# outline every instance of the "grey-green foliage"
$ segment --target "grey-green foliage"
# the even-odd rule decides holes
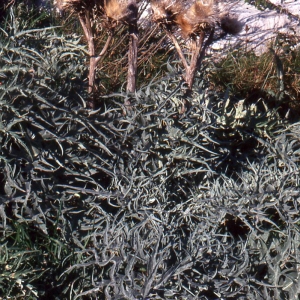
[[[0,214],[1,218],[0,285],[4,297],[22,296],[35,299],[298,299],[299,223],[299,136],[300,124],[284,125],[275,111],[270,110],[266,105],[248,106],[240,101],[238,105],[229,99],[208,91],[202,76],[196,80],[196,88],[189,100],[189,111],[185,114],[178,113],[186,96],[185,87],[176,74],[141,89],[133,96],[122,94],[109,95],[99,99],[99,110],[93,111],[85,108],[85,59],[84,50],[75,37],[59,37],[51,30],[2,33],[0,64],[1,85],[0,90],[0,159],[1,179]]]

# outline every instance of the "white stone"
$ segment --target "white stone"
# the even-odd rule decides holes
[[[278,6],[278,8],[282,7],[296,17],[292,18],[285,13],[281,13],[271,10],[262,11],[255,8],[255,7],[244,2],[244,0],[240,0],[231,8],[230,13],[237,16],[240,21],[245,24],[241,33],[234,37],[227,37],[225,40],[216,42],[212,46],[213,50],[229,49],[233,47],[241,47],[247,50],[253,49],[257,54],[261,54],[262,52],[266,51],[271,42],[279,32],[294,35],[300,35],[300,0],[271,0],[269,1]]]

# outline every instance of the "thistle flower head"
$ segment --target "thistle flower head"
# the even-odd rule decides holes
[[[210,27],[215,21],[216,16],[216,12],[214,2],[214,0],[196,0],[182,8],[181,12],[176,16],[176,22],[180,28],[182,33],[184,37],[188,37],[196,34]]]
[[[183,36],[188,37],[199,32],[199,30],[203,30],[209,27],[209,25],[213,23],[216,13],[214,0],[157,0],[152,0],[151,4],[153,15],[153,20],[158,23],[162,24],[177,25],[181,30]]]
[[[181,0],[152,0],[151,2],[152,14],[152,18],[154,22],[161,23],[170,24],[174,23],[175,17],[182,8],[182,5],[180,4]]]
[[[221,15],[220,20],[220,27],[221,27],[223,31],[229,34],[235,35],[241,32],[243,28],[244,24],[238,20],[236,16],[231,16],[227,14],[223,15]]]
[[[137,4],[135,0],[105,0],[104,8],[106,16],[111,19],[117,21],[128,23],[134,22],[137,18],[138,8],[137,9]]]

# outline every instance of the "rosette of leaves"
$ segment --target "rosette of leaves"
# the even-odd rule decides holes
[[[1,202],[0,206],[1,216],[1,258],[1,291],[5,297],[16,297],[21,296],[39,299],[63,295],[63,289],[74,279],[71,277],[59,282],[58,277],[70,262],[74,262],[73,248],[76,243],[76,228],[82,217],[83,203],[94,197],[100,200],[106,176],[111,176],[104,165],[100,161],[105,159],[105,155],[112,156],[103,139],[110,139],[111,130],[104,130],[101,135],[96,127],[91,127],[81,118],[80,109],[84,110],[85,102],[82,97],[86,96],[84,79],[87,72],[86,68],[85,47],[79,43],[80,38],[76,36],[65,37],[57,36],[52,28],[27,30],[18,27],[17,20],[13,19],[11,25],[1,30],[0,45],[0,76],[1,80],[0,93],[0,134]],[[82,195],[81,190],[90,192],[89,196],[84,191]],[[102,184],[98,179],[100,175]]]
[[[109,110],[114,116],[114,127],[123,133],[118,136],[114,145],[118,155],[111,187],[121,195],[110,203],[116,207],[113,218],[102,208],[93,207],[94,220],[83,219],[81,232],[90,232],[81,242],[88,240],[88,248],[83,247],[77,253],[85,258],[84,263],[75,263],[63,273],[62,277],[77,271],[92,272],[93,284],[88,286],[89,278],[84,279],[84,288],[76,297],[103,295],[108,299],[129,298],[173,299],[177,297],[192,299],[237,298],[262,299],[273,297],[288,299],[298,294],[298,274],[297,267],[299,228],[297,223],[299,144],[298,127],[289,128],[284,132],[273,132],[273,139],[265,143],[256,159],[249,157],[247,163],[241,163],[240,171],[231,176],[216,172],[214,163],[222,158],[220,147],[212,137],[218,118],[215,105],[202,93],[193,99],[194,107],[190,113],[179,119],[180,100],[184,93],[181,84],[171,79],[142,89],[125,116]],[[114,96],[114,103],[122,107],[123,101]],[[200,100],[205,100],[207,105],[200,105]]]
[[[240,162],[238,173],[228,161],[227,167],[230,177],[219,171],[218,166],[224,159],[224,151],[230,147],[230,140],[225,144],[217,140],[215,132],[219,122],[219,108],[213,98],[206,94],[203,79],[198,81],[199,92],[194,94],[191,100],[192,108],[184,117],[178,113],[185,93],[183,84],[172,77],[159,83],[150,85],[140,90],[135,99],[131,98],[131,106],[125,109],[122,95],[106,96],[116,105],[124,111],[108,109],[109,113],[114,121],[114,126],[121,134],[117,136],[113,147],[117,154],[115,164],[115,176],[111,182],[111,188],[120,195],[111,204],[115,206],[113,220],[104,209],[93,207],[93,213],[99,222],[96,233],[94,223],[90,220],[84,220],[82,229],[92,233],[88,235],[89,249],[83,248],[78,253],[86,258],[85,264],[81,263],[74,264],[62,275],[65,276],[79,270],[93,272],[93,285],[83,284],[86,288],[76,296],[78,298],[99,293],[109,299],[124,298],[145,298],[158,299],[180,297],[191,299],[199,298],[208,299],[219,297],[251,297],[255,299],[274,292],[260,279],[266,275],[263,270],[256,276],[252,263],[256,256],[250,256],[258,249],[249,242],[249,233],[253,226],[258,233],[260,223],[247,223],[248,217],[252,220],[260,217],[260,212],[250,212],[245,199],[241,195],[241,208],[236,203],[240,188],[245,189],[245,193],[253,190],[253,207],[263,198],[268,208],[272,199],[256,191],[256,170],[262,165],[278,176],[283,175],[268,164],[268,158],[279,159],[275,150],[274,156],[268,156],[274,147],[270,138],[256,136],[258,141],[266,140],[264,145],[256,148],[256,154]],[[243,187],[244,180],[249,175],[249,186]],[[268,192],[272,181],[262,185]],[[237,219],[237,233],[232,230]],[[250,269],[252,278],[248,280],[248,273]],[[273,223],[271,216],[266,222]],[[293,190],[298,188],[292,182]],[[268,175],[266,180],[272,179]]]
[[[273,132],[272,138],[252,133],[264,145],[254,149],[257,154],[236,162],[240,167],[238,172],[227,162],[227,171],[218,167],[226,156],[231,140],[225,142],[218,138],[233,120],[221,127],[219,102],[223,100],[208,91],[203,77],[196,78],[197,90],[190,97],[191,108],[183,115],[179,113],[185,94],[185,85],[173,75],[144,87],[131,97],[124,93],[103,96],[100,109],[96,111],[85,108],[83,79],[86,73],[84,49],[75,38],[59,37],[49,30],[19,31],[2,35],[0,64],[1,84],[0,92],[1,140],[0,158],[2,182],[0,210],[1,244],[5,245],[1,250],[1,287],[6,297],[29,296],[36,299],[50,298],[69,299],[99,298],[112,299],[172,299],[181,297],[187,299],[203,299],[245,297],[257,299],[275,296],[296,295],[295,271],[298,254],[295,242],[298,238],[297,216],[298,160],[299,144],[297,124],[280,132]],[[247,114],[242,119],[246,128],[249,124]],[[175,68],[168,64],[169,71],[175,72]],[[287,263],[280,252],[288,258]]]
[[[299,190],[298,186],[299,174],[298,170],[299,166],[299,124],[294,124],[285,130],[275,133],[273,142],[265,146],[267,150],[261,160],[255,163],[249,163],[246,169],[239,173],[239,180],[222,176],[212,183],[210,192],[211,200],[210,205],[215,206],[223,216],[223,220],[220,224],[220,233],[233,239],[231,251],[240,253],[232,260],[227,256],[224,270],[220,270],[221,278],[227,278],[227,284],[221,283],[222,288],[227,286],[227,291],[223,290],[222,297],[240,297],[244,296],[248,299],[294,299],[298,298],[300,293],[299,280],[299,270],[297,263],[300,254],[298,247],[300,234],[299,229],[298,214]],[[239,264],[239,267],[231,269],[230,265]],[[216,276],[216,284],[218,280]]]

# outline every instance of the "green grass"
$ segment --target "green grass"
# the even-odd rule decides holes
[[[299,98],[300,96],[300,78],[299,74],[300,66],[300,49],[296,47],[298,41],[296,37],[292,37],[282,35],[277,37],[276,41],[270,46],[270,50],[258,56],[252,52],[246,53],[243,50],[230,52],[227,56],[215,64],[209,76],[213,88],[223,92],[228,91],[230,96],[238,100],[242,99],[249,104],[255,103],[258,101],[265,101],[269,107],[276,107],[281,110],[283,117],[289,110],[292,116],[297,118],[300,108]]]

